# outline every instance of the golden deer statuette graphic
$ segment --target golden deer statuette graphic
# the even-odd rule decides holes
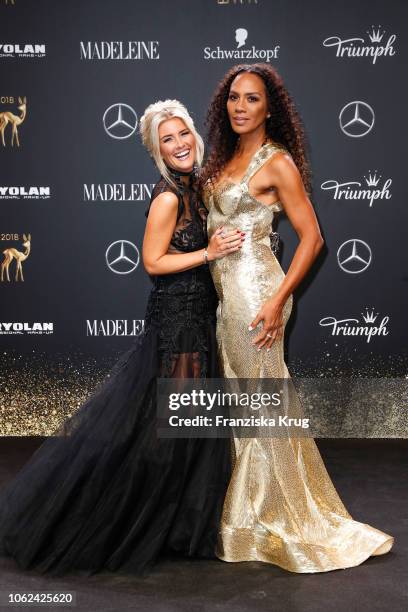
[[[5,280],[4,279],[4,271],[6,271],[7,280],[10,281],[9,272],[9,268],[10,264],[15,257],[16,261],[16,273],[15,280],[18,281],[18,274],[20,271],[20,276],[22,281],[24,281],[22,269],[22,262],[27,259],[30,253],[31,245],[31,234],[28,234],[28,238],[24,233],[23,238],[24,241],[23,246],[26,250],[24,252],[18,251],[15,247],[8,248],[3,251],[4,259],[1,265],[1,281]]]
[[[18,98],[19,103],[18,110],[22,112],[20,116],[14,114],[10,111],[6,111],[0,112],[0,130],[2,141],[3,146],[7,146],[5,144],[4,132],[7,125],[9,122],[12,126],[12,136],[11,143],[12,147],[15,139],[17,143],[17,146],[20,146],[18,135],[17,127],[25,120],[26,114],[26,97],[22,98]]]

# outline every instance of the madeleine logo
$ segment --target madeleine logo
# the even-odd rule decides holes
[[[84,42],[80,41],[80,59],[89,60],[157,60],[160,58],[159,49],[159,41],[129,41],[125,42],[121,41],[114,41]]]
[[[321,189],[333,192],[333,200],[341,200],[368,201],[371,208],[375,200],[386,200],[391,199],[392,195],[390,189],[392,183],[392,179],[388,178],[382,181],[382,175],[377,175],[377,169],[372,173],[370,169],[367,174],[363,176],[363,180],[357,181],[352,181],[340,182],[334,179],[324,181],[321,185]]]
[[[83,200],[86,201],[99,202],[122,201],[145,201],[150,200],[154,186],[154,184],[129,184],[84,184]],[[0,188],[0,195],[1,193],[1,186]]]
[[[384,37],[386,31],[381,29],[381,25],[376,28],[373,25],[371,30],[367,30],[368,41],[363,37],[342,38],[338,36],[334,36],[327,38],[323,41],[323,46],[328,47],[334,47],[336,50],[336,57],[344,58],[345,57],[354,58],[369,57],[374,65],[379,57],[389,57],[394,56],[396,52],[393,45],[396,39],[396,34],[391,34],[386,40]]]
[[[145,320],[134,320],[129,321],[127,320],[100,320],[86,321],[86,335],[89,336],[139,336],[144,332]]]
[[[19,280],[24,281],[22,267],[22,263],[29,257],[31,249],[31,234],[27,235],[23,234],[23,245],[24,251],[21,251],[16,248],[12,247],[7,248],[2,252],[3,256],[3,260],[1,263],[1,281],[3,282],[5,279],[10,282],[10,277],[9,273],[11,264],[15,261],[15,281]],[[6,234],[1,237],[6,240],[19,240],[18,235]]]
[[[235,30],[235,35],[236,49],[222,49],[218,46],[214,48],[208,47],[204,47],[204,59],[210,60],[229,59],[237,60],[248,59],[269,62],[273,59],[277,59],[280,47],[280,45],[276,45],[270,49],[258,49],[253,45],[248,48],[246,42],[249,35],[247,28],[240,27]]]
[[[25,121],[27,104],[26,101],[26,97],[22,98],[18,97],[19,106],[16,108],[21,113],[18,115],[10,111],[0,111],[0,132],[2,145],[6,147],[5,133],[7,126],[10,125],[11,133],[11,145],[13,146],[15,141],[18,147],[20,146],[18,131],[19,126]],[[9,103],[14,103],[14,97],[0,97],[0,103],[8,102]]]

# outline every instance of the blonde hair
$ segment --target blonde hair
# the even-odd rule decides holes
[[[162,101],[158,101],[148,106],[140,120],[140,127],[139,129],[143,143],[150,155],[154,160],[162,176],[172,185],[177,188],[176,184],[171,176],[161,155],[158,131],[160,125],[163,121],[174,118],[178,118],[182,120],[195,137],[196,145],[195,160],[199,167],[201,165],[204,154],[204,144],[203,140],[195,128],[194,123],[185,106],[177,100],[168,100]]]

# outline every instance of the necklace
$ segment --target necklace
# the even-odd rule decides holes
[[[185,171],[177,170],[165,164],[167,169],[169,173],[173,178],[177,186],[179,193],[182,195],[189,192],[194,191],[194,182],[197,177],[198,173],[198,167],[196,163],[194,163],[192,170],[187,172]],[[189,178],[188,184],[185,184],[182,179],[183,176],[188,176]]]

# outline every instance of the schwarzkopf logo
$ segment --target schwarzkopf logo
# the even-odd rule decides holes
[[[0,186],[0,199],[49,199],[51,194],[50,193],[50,186],[31,186],[27,187],[23,186]]]
[[[41,58],[45,57],[46,53],[46,48],[45,44],[7,44],[0,44],[0,57],[4,57],[17,58],[22,57],[37,58]]]
[[[342,39],[338,36],[334,36],[327,38],[323,41],[323,47],[336,47],[336,57],[371,57],[374,65],[379,57],[383,57],[396,55],[393,44],[396,39],[396,34],[391,34],[385,44],[381,44],[383,41],[385,30],[381,31],[382,26],[378,26],[376,30],[372,25],[372,31],[367,30],[368,38],[371,44],[367,44],[364,38],[356,37],[346,39]]]
[[[158,47],[159,47],[159,41],[126,41],[128,42],[116,41],[84,42],[80,41],[80,58],[87,60],[103,60],[107,59],[118,60],[155,60],[160,58]]]
[[[140,336],[144,330],[144,320],[132,320],[129,325],[127,320],[111,320],[99,321],[95,320],[93,321],[87,320],[86,324],[87,336]]]
[[[351,181],[340,183],[336,180],[327,180],[321,184],[321,189],[324,190],[332,191],[334,200],[368,200],[370,208],[372,207],[373,201],[378,200],[391,199],[390,187],[393,180],[389,178],[381,184],[382,175],[377,175],[377,169],[373,173],[369,169],[368,176],[364,175],[365,186],[363,181]]]
[[[54,330],[53,329],[53,322],[35,322],[31,324],[24,322],[0,322],[0,335],[21,335],[25,333],[30,334],[52,334]]]
[[[280,49],[280,45],[275,45],[274,49],[258,49],[254,46],[245,49],[241,48],[246,46],[246,41],[248,37],[248,30],[240,27],[235,30],[235,40],[237,44],[237,49],[221,49],[218,45],[216,48],[206,47],[204,49],[204,59],[214,60],[221,59],[235,59],[233,60],[249,59],[262,60],[268,62],[278,57],[278,50]]]
[[[338,320],[334,317],[325,317],[319,321],[320,326],[325,327],[331,327],[332,331],[331,336],[361,336],[365,337],[368,344],[373,336],[386,336],[389,332],[386,326],[389,320],[389,316],[384,316],[378,326],[374,325],[378,317],[378,313],[374,313],[374,309],[371,309],[371,313],[366,307],[366,312],[361,314],[364,325],[360,324],[363,323],[357,318],[349,318],[341,320]]]
[[[128,185],[124,184],[84,184],[84,201],[149,201],[155,184],[132,184]]]

